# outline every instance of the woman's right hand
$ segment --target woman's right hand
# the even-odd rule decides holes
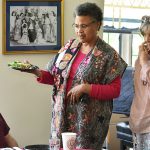
[[[149,43],[145,42],[143,42],[139,47],[139,57],[141,68],[140,74],[140,78],[143,83],[143,85],[146,85],[147,83],[150,84],[150,57],[148,51]]]
[[[41,70],[39,69],[35,69],[34,71],[33,69],[33,74],[37,77],[41,77],[42,75]]]
[[[140,45],[139,46],[139,52],[146,52],[146,42],[145,41]]]
[[[149,54],[150,56],[150,42],[145,41],[139,46],[139,50],[140,52],[144,51],[146,53],[144,54]]]
[[[25,72],[33,74],[38,77],[41,77],[41,71],[38,67],[35,69],[29,69],[21,70],[21,72]],[[24,63],[29,63],[30,65],[30,62],[26,60],[24,60]]]
[[[150,55],[150,42],[145,42],[144,44],[144,48],[146,52],[146,53]]]

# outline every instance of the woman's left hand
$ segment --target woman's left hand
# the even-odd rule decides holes
[[[90,85],[88,84],[82,84],[78,85],[74,87],[68,92],[67,97],[69,103],[73,105],[74,104],[78,102],[80,97],[81,97],[82,94],[87,93],[88,95],[88,88],[90,88]]]

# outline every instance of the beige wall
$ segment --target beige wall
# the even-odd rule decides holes
[[[7,64],[12,61],[17,60],[23,61],[25,59],[29,60],[30,62],[39,66],[40,68],[44,68],[50,58],[51,60],[52,54],[34,54],[12,55],[2,55],[2,37],[3,39],[2,30],[2,23],[0,23],[0,111],[3,115],[11,128],[11,132],[17,140],[20,146],[22,147],[26,145],[35,144],[46,144],[48,143],[50,124],[50,118],[49,120],[51,110],[50,105],[50,100],[51,88],[47,85],[38,84],[33,76],[34,75],[19,72],[8,68]],[[71,25],[73,23],[73,19],[72,14],[74,8],[77,4],[88,1],[95,2],[103,9],[104,4],[104,0],[64,0],[64,41],[66,41],[70,38],[74,36],[73,28],[72,30]],[[2,12],[2,0],[0,0],[0,12]],[[2,22],[2,13],[0,13],[0,22]]]

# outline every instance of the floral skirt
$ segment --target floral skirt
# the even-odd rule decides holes
[[[133,135],[133,140],[134,148],[132,149],[137,150],[150,150],[150,133],[136,134],[135,132]]]

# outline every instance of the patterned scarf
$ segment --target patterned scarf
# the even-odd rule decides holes
[[[78,103],[74,105],[67,104],[67,107],[65,104],[66,93],[65,93],[67,81],[72,63],[82,44],[76,40],[70,40],[58,53],[54,58],[54,59],[49,62],[47,68],[54,77],[55,84],[54,84],[52,101],[53,103],[51,132],[56,131],[59,138],[61,138],[61,133],[68,131],[77,133],[77,148],[89,148],[97,150],[100,150],[106,137],[112,112],[112,100],[100,100],[94,99],[85,94],[81,97]],[[112,47],[99,38],[98,38],[97,42],[95,46],[86,56],[82,61],[77,70],[73,80],[72,87],[80,84],[86,81],[87,83],[92,84],[108,84],[112,82],[117,76],[122,76],[123,72],[124,72],[127,65],[124,61]]]

